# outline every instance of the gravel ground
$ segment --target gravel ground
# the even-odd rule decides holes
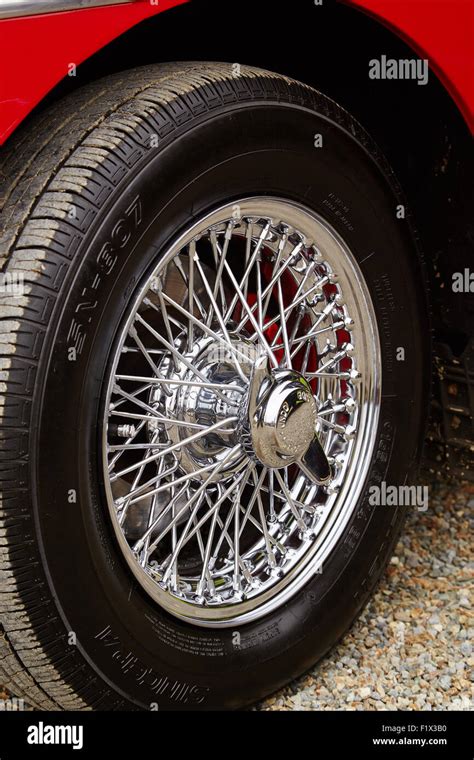
[[[455,491],[446,486],[434,485],[430,491],[430,506],[426,513],[412,512],[409,516],[394,556],[374,598],[340,644],[312,671],[254,708],[258,711],[323,710],[474,710],[474,690],[472,682],[474,659],[474,617],[470,607],[474,582],[474,564],[471,551],[474,504],[474,485]],[[8,697],[0,685],[0,699]]]
[[[351,630],[331,653],[307,674],[254,708],[261,711],[325,710],[474,710],[473,666],[474,662],[474,618],[471,607],[474,576],[474,565],[472,553],[474,485],[455,491],[444,485],[430,486],[430,506],[425,513],[414,511],[409,515],[393,558],[376,594]]]

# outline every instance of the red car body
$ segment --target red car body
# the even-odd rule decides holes
[[[134,2],[62,12],[7,18],[0,21],[0,145],[4,142],[25,118],[57,84],[80,64],[106,45],[143,20],[176,6],[194,0],[160,0],[155,5],[146,0],[138,0]],[[474,131],[474,82],[472,58],[472,31],[474,27],[474,6],[471,0],[347,0],[349,4],[371,15],[402,37],[419,56],[429,58],[430,67],[451,95],[472,131]]]

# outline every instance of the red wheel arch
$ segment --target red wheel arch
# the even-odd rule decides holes
[[[359,9],[375,18],[396,33],[421,57],[429,60],[430,69],[436,74],[457,105],[470,129],[474,134],[474,59],[472,53],[474,46],[474,0],[342,0],[347,4]]]
[[[153,4],[148,0],[137,0],[131,3],[1,20],[0,28],[0,145],[9,137],[28,114],[69,73],[70,64],[79,65],[107,44],[146,18],[193,0],[159,0],[159,4]],[[474,6],[471,0],[340,0],[369,14],[397,33],[421,56],[429,59],[431,67],[453,98],[469,126],[474,132],[474,74],[471,51],[473,46]]]

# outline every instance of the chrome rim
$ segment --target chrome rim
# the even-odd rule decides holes
[[[134,575],[151,597],[171,614],[204,627],[230,626],[256,619],[279,607],[323,568],[355,509],[373,452],[380,406],[381,362],[376,322],[369,293],[356,261],[340,236],[319,215],[291,201],[257,196],[225,205],[194,224],[168,249],[136,295],[115,344],[106,390],[102,454],[108,507],[119,545]]]

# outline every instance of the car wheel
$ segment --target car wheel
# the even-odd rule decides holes
[[[429,372],[429,335],[422,267],[396,182],[380,152],[352,117],[323,95],[298,82],[255,68],[189,63],[146,67],[93,83],[45,111],[7,146],[4,159],[2,255],[5,287],[1,302],[2,448],[1,491],[1,675],[13,692],[37,707],[52,709],[199,709],[244,707],[278,688],[316,662],[343,635],[367,601],[388,560],[402,522],[404,507],[375,505],[369,494],[383,483],[402,484],[414,474],[424,430]]]

